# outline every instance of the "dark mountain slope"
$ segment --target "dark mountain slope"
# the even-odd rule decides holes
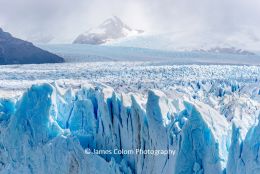
[[[59,63],[64,62],[64,59],[58,56],[47,51],[41,49],[35,46],[31,43],[14,37],[9,33],[3,31],[0,27],[0,65],[13,64],[31,64],[52,63]]]

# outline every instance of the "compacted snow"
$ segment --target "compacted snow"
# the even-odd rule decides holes
[[[8,91],[14,93],[29,87],[33,84],[47,82],[52,82],[57,79],[65,84],[98,83],[102,83],[112,87],[118,92],[134,92],[141,93],[150,89],[158,89],[166,91],[173,86],[189,86],[191,82],[208,82],[221,85],[226,83],[237,82],[248,84],[257,81],[260,74],[260,67],[256,66],[240,66],[218,65],[173,65],[169,62],[90,62],[85,63],[76,63],[54,64],[32,65],[17,65],[1,66],[0,73],[0,91]]]
[[[160,173],[189,174],[255,174],[260,173],[260,126],[258,121],[260,105],[260,66],[204,65],[173,65],[163,62],[88,62],[83,63],[48,64],[42,65],[23,65],[1,66],[0,73],[0,173],[66,173],[70,174],[97,173],[131,173],[156,174]]]

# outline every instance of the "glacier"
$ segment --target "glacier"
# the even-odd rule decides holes
[[[260,55],[259,52],[254,53],[248,52],[244,50],[234,48],[224,47],[214,47],[210,49],[194,49],[188,50],[176,49],[166,50],[162,49],[156,44],[155,48],[151,47],[144,48],[139,45],[137,47],[129,45],[122,46],[118,45],[99,45],[77,44],[38,44],[37,46],[43,49],[56,54],[64,58],[66,62],[71,62],[75,63],[80,62],[109,62],[113,61],[122,62],[122,61],[131,62],[135,61],[138,62],[142,61],[151,62],[156,62],[183,65],[190,65],[194,64],[201,65],[241,65],[259,65],[260,63],[259,59]],[[160,42],[156,40],[151,43],[156,43]],[[138,42],[139,44],[144,45],[146,43]],[[163,45],[162,47],[164,48],[167,46]],[[174,43],[169,45],[175,45]]]
[[[62,83],[56,82],[32,85],[20,95],[12,98],[0,97],[0,173],[79,173],[140,173],[209,174],[213,173],[226,174],[255,174],[260,172],[259,161],[260,148],[259,106],[258,102],[259,88],[252,88],[253,83],[247,85],[235,82],[227,83],[198,82],[198,81],[163,92],[158,89],[148,90],[146,96],[135,93],[118,92],[104,84],[88,84],[75,87],[64,87]],[[108,153],[94,153],[99,150],[106,150],[112,153],[114,149],[125,150],[153,151],[158,150],[166,152],[173,152],[158,155],[143,153],[124,154]]]

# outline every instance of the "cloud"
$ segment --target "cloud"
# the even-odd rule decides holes
[[[18,37],[36,42],[48,42],[51,40],[58,42],[70,42],[80,33],[87,30],[89,28],[97,25],[107,18],[113,15],[119,16],[128,24],[134,28],[138,28],[143,29],[149,32],[170,32],[183,31],[200,32],[209,30],[214,32],[227,34],[239,31],[246,28],[253,28],[257,31],[260,25],[257,21],[260,17],[260,1],[256,0],[164,0],[82,0],[46,0],[42,1],[36,0],[0,0],[0,25],[6,30]]]

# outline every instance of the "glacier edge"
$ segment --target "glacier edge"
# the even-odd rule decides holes
[[[132,94],[117,94],[112,88],[104,86],[100,87],[89,86],[78,89],[69,89],[63,92],[56,83],[50,84],[34,85],[30,88],[17,100],[5,99],[0,99],[0,173],[73,173],[77,174],[86,173],[151,173],[200,174],[204,173],[229,174],[248,174],[260,172],[258,157],[260,153],[259,139],[260,129],[258,124],[252,126],[242,139],[238,127],[207,104],[187,99],[170,99],[163,92],[156,90],[149,91],[146,100],[140,99],[138,95]],[[160,155],[134,154],[93,154],[94,150],[109,150],[118,149],[133,150],[137,149],[144,150],[172,150],[174,154]]]

